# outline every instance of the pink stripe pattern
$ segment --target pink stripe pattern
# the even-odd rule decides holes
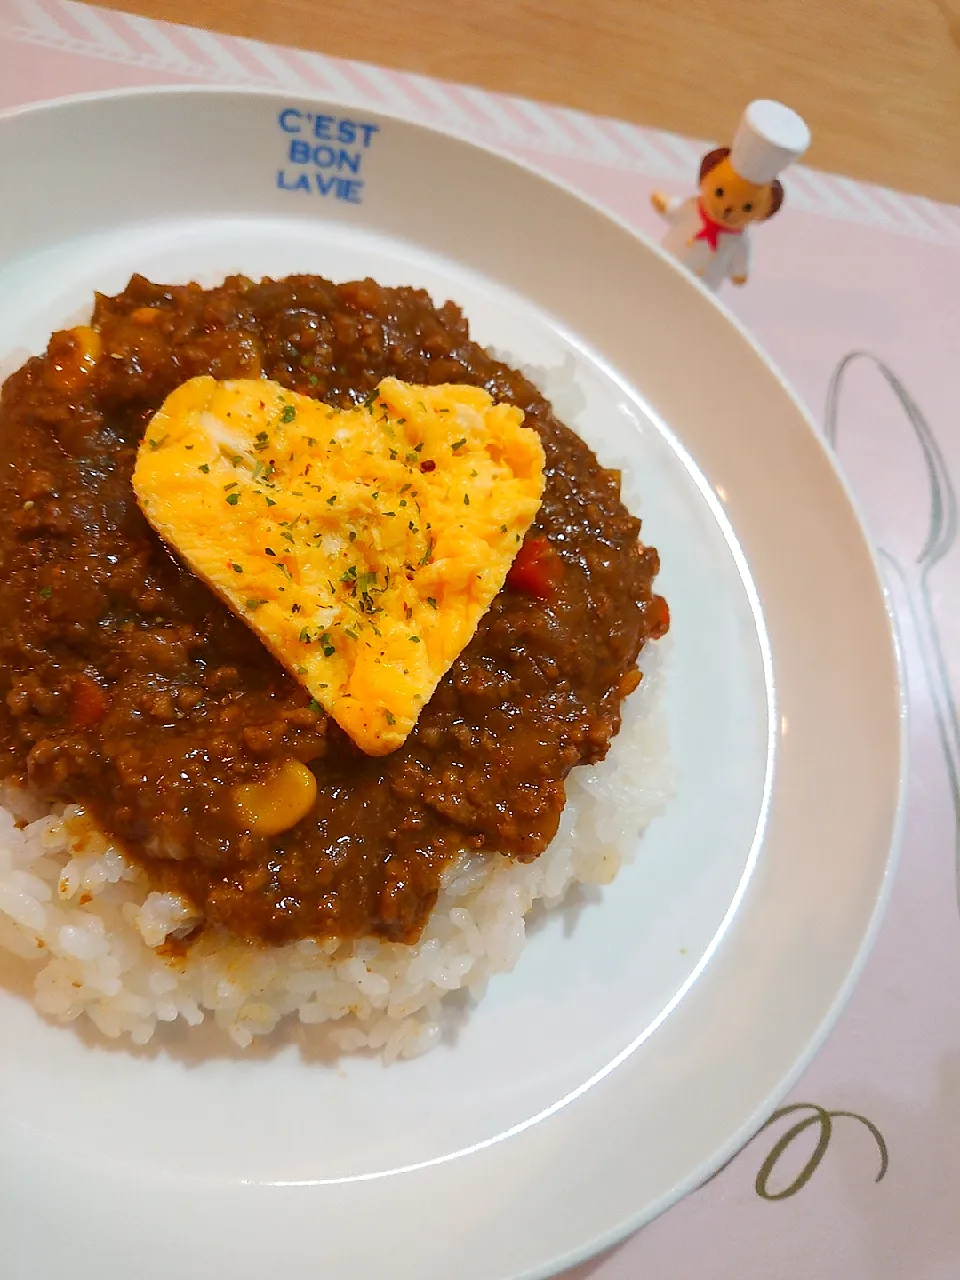
[[[0,0],[0,37],[161,73],[187,82],[270,88],[288,92],[325,94],[347,106],[381,110],[418,123],[433,124],[492,145],[587,162],[615,172],[632,173],[667,181],[688,182],[710,141],[690,139],[624,122],[360,63],[144,19],[66,0]],[[799,166],[792,171],[791,206],[806,213],[877,228],[932,243],[960,247],[960,209]]]

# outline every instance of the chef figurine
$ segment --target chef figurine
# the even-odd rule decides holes
[[[716,148],[703,157],[699,171],[700,195],[686,199],[668,198],[656,191],[651,198],[653,206],[671,225],[661,244],[708,287],[715,290],[727,278],[740,287],[748,281],[750,254],[748,224],[772,217],[781,207],[784,191],[776,175],[805,152],[810,142],[810,132],[802,118],[789,108],[772,100],[751,101],[742,117],[731,148]]]

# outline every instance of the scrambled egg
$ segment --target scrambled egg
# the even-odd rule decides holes
[[[421,388],[387,378],[362,407],[339,411],[266,380],[223,381],[197,376],[174,391],[148,425],[132,479],[139,504],[152,527],[224,600],[367,754],[385,754],[402,745],[441,678],[471,638],[504,579],[542,500],[544,456],[538,437],[515,407],[495,404],[484,390],[458,384]]]

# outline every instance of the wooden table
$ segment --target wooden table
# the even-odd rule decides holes
[[[348,0],[100,0],[111,7],[282,44],[288,44],[526,96],[696,136],[729,139],[745,102],[760,96],[778,97],[797,109],[809,122],[815,139],[807,158],[813,166],[960,204],[960,0]]]

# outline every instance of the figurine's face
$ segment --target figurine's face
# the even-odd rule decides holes
[[[700,196],[707,214],[716,222],[732,229],[739,229],[752,222],[764,219],[770,214],[773,206],[773,187],[768,184],[758,184],[747,181],[735,173],[728,159],[723,159],[706,174],[700,185]]]

